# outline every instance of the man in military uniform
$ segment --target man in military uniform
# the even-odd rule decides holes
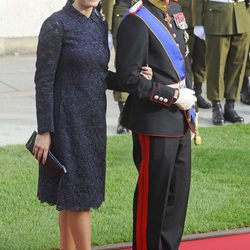
[[[243,81],[243,84],[241,92],[241,102],[247,105],[250,105],[250,78],[249,80],[250,76],[250,56],[249,54],[248,57],[247,65],[246,69],[245,74]],[[250,50],[249,53],[250,54]]]
[[[116,36],[118,27],[122,19],[124,13],[128,10],[131,5],[131,0],[103,0],[102,3],[102,8],[108,22],[109,33],[109,37],[111,33],[112,34],[114,47],[116,48]],[[120,134],[127,133],[130,131],[129,130],[120,124],[120,121],[125,102],[128,96],[128,93],[124,92],[114,91],[113,93],[114,99],[118,104],[119,109],[120,113],[118,120],[117,133]]]
[[[243,84],[241,92],[241,102],[247,105],[250,105],[250,72],[250,45],[249,48],[247,64],[245,74],[244,81],[243,79]],[[250,16],[250,0],[246,0],[246,4],[248,8],[248,12]],[[250,38],[250,33],[249,35],[249,40]]]
[[[212,101],[213,111],[212,122],[216,125],[222,125],[226,121],[233,122],[242,122],[245,120],[235,112],[234,106],[235,100],[238,99],[241,90],[249,47],[249,42],[248,33],[250,30],[250,17],[244,0],[192,0],[192,4],[194,32],[197,36],[206,40],[206,52],[207,92],[208,99]],[[224,116],[222,111],[221,102],[222,98],[226,98],[226,101],[224,109]]]
[[[133,141],[133,152],[134,162],[139,172],[138,183],[135,191],[133,211],[133,250],[177,250],[180,243],[184,225],[187,206],[190,182],[191,150],[188,111],[196,100],[192,86],[192,77],[187,75],[185,70],[188,66],[185,29],[187,25],[180,7],[176,1],[160,0],[143,0],[134,5],[130,10],[128,15],[124,18],[118,29],[117,39],[116,67],[121,89],[130,93],[124,108],[121,123],[132,131]],[[153,69],[153,80],[147,80],[140,75],[140,68],[147,64]]]
[[[108,24],[108,29],[110,33],[112,29],[112,18],[113,12],[114,0],[102,0],[101,3],[101,7],[106,19]]]
[[[202,108],[207,109],[211,108],[211,104],[204,99],[202,95],[202,85],[205,81],[205,73],[206,75],[205,66],[205,53],[206,55],[205,41],[201,39],[194,35],[193,31],[192,18],[191,4],[191,0],[179,0],[178,2],[181,6],[185,17],[187,21],[188,27],[187,31],[189,35],[189,39],[188,43],[190,54],[189,53],[189,58],[193,75],[193,79],[194,83],[193,87],[195,91],[197,99],[197,104],[199,108]]]

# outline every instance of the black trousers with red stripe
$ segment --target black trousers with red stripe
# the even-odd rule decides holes
[[[181,241],[185,220],[189,193],[191,173],[191,146],[190,133],[189,131],[181,138],[157,137],[133,133],[133,155],[135,164],[139,172],[139,175],[134,197],[133,216],[133,250],[177,250]]]

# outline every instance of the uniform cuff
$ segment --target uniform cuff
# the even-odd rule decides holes
[[[154,87],[150,97],[150,101],[166,106],[170,106],[173,102],[174,101],[174,97],[175,89],[167,86],[167,85],[156,84],[156,86]]]

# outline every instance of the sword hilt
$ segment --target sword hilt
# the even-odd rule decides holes
[[[198,122],[198,110],[197,103],[195,103],[194,107],[195,113],[196,111],[195,122],[195,127],[194,140],[194,144],[196,145],[200,145],[201,143],[201,137],[199,133]]]

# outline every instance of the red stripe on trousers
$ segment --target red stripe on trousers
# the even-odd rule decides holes
[[[136,249],[139,250],[147,250],[147,229],[148,207],[148,201],[149,179],[149,166],[150,140],[149,136],[145,135],[139,134],[139,141],[141,148],[141,161],[138,180],[138,195],[137,208],[136,231]]]

